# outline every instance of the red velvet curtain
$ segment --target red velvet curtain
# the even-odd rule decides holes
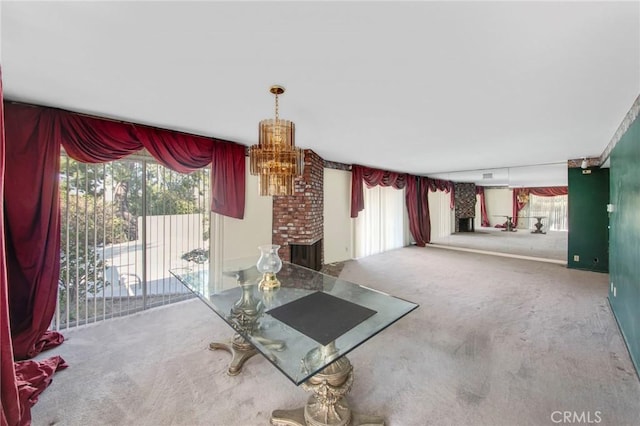
[[[212,164],[212,203],[211,210],[223,215],[235,218],[243,218],[244,214],[245,186],[245,171],[246,167],[245,158],[245,147],[241,145],[230,143],[221,142],[213,145]]]
[[[425,177],[420,177],[407,174],[380,170],[357,165],[352,165],[352,172],[351,217],[355,218],[364,208],[364,183],[370,188],[378,185],[383,186],[390,186],[396,189],[407,187],[405,199],[409,218],[410,231],[418,246],[424,246],[430,242],[430,217],[428,199],[429,179]]]
[[[0,425],[16,425],[20,423],[20,405],[15,370],[11,334],[9,309],[8,286],[6,271],[6,257],[4,241],[4,200],[0,196],[0,396],[2,401],[0,415]],[[2,80],[0,71],[0,195],[4,192],[5,160],[4,108],[2,100]]]
[[[4,103],[2,99],[2,79],[0,70],[0,395],[1,399],[0,424],[11,426],[25,426],[31,423],[30,409],[36,402],[40,393],[50,384],[54,372],[67,366],[59,355],[40,362],[32,361],[25,361],[14,363],[14,355],[11,324],[9,285],[7,270],[7,254],[11,252],[5,248],[5,213],[7,205],[4,195],[6,187],[4,186],[6,169],[5,155],[6,151],[5,136]],[[13,254],[13,258],[24,260],[28,257],[22,253],[17,255]],[[47,339],[37,338],[37,341],[46,343]],[[41,230],[36,223],[32,229]],[[27,203],[31,198],[27,193]],[[38,312],[33,315],[38,317]],[[32,271],[26,271],[26,275]]]
[[[568,186],[561,186],[559,187],[531,187],[515,188],[513,189],[512,200],[513,211],[512,213],[513,217],[512,221],[515,227],[517,226],[519,213],[527,204],[529,195],[544,196],[544,197],[566,195],[568,194]],[[526,199],[526,202],[522,199]]]
[[[19,391],[20,405],[20,420],[18,424],[22,426],[28,426],[31,422],[31,415],[30,411],[33,406],[38,400],[39,396],[51,383],[55,372],[67,368],[65,361],[59,356],[54,356],[39,362],[31,360],[22,361],[15,363],[16,379]]]
[[[53,114],[57,125],[54,142],[58,145],[62,144],[68,155],[78,161],[86,163],[102,163],[117,160],[143,149],[142,143],[135,139],[133,133],[133,126],[124,123],[112,121],[70,113],[65,111],[35,107],[9,104],[8,107],[16,109],[33,109],[42,113]],[[25,125],[35,126],[36,122],[25,123]]]
[[[97,163],[121,158],[145,147],[160,163],[180,172],[189,172],[205,166],[211,162],[215,151],[219,154],[212,175],[214,194],[212,204],[215,211],[242,219],[244,212],[245,147],[229,148],[232,144],[201,137],[83,116],[56,109],[10,104],[4,104],[6,119],[6,156],[5,177],[10,184],[4,190],[7,262],[10,315],[14,356],[18,359],[30,358],[43,350],[61,343],[63,339],[59,333],[47,331],[55,310],[59,275],[60,229],[58,187],[59,158],[61,143],[72,158],[85,162]],[[221,166],[228,160],[234,167]]]
[[[12,108],[5,106],[6,157],[4,198],[5,216],[5,243],[9,292],[9,300],[14,357],[18,359],[31,358],[43,350],[61,344],[63,340],[61,333],[47,331],[54,313],[56,304],[60,262],[60,222],[58,184],[60,145],[49,141],[55,136],[55,126],[52,114],[29,108]]]
[[[363,181],[369,187],[374,187],[378,185],[385,186],[390,186],[396,189],[401,189],[405,187],[407,183],[407,174],[392,172],[356,165],[352,165],[352,179],[351,202],[351,217],[356,218],[359,212],[364,209],[364,192]]]
[[[512,191],[512,222],[514,227],[517,227],[518,222],[518,218],[519,212],[523,209],[527,202],[522,202],[520,195],[524,195],[528,193],[522,188],[514,188]]]
[[[98,163],[116,160],[145,148],[159,162],[170,169],[183,173],[189,173],[212,163],[212,211],[227,216],[240,219],[244,218],[245,198],[245,147],[239,144],[165,130],[89,117],[58,110],[53,110],[60,125],[59,139],[69,156],[81,162]]]
[[[22,123],[28,126],[37,126],[39,116],[49,117],[53,122],[52,141],[63,146],[69,156],[79,161],[89,163],[99,163],[117,160],[145,148],[158,162],[171,169],[183,173],[189,173],[212,163],[212,211],[221,214],[240,219],[244,217],[245,191],[245,146],[234,143],[161,129],[85,116],[55,109],[9,104],[8,109],[35,111],[29,123]]]
[[[429,185],[428,178],[409,175],[407,179],[406,204],[408,211],[410,231],[416,242],[417,246],[423,247],[430,242],[430,217],[428,197]]]
[[[479,195],[480,199],[481,221],[481,226],[485,227],[489,227],[490,225],[486,209],[485,190],[483,186],[477,186],[476,184],[476,195]]]
[[[202,168],[211,163],[214,143],[208,138],[180,133],[148,127],[132,126],[135,139],[139,141],[155,159],[166,167],[181,173],[189,173],[198,169]],[[243,162],[244,160],[244,150],[243,152]]]

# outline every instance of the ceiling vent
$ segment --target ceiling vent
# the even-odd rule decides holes
[[[493,177],[493,173],[483,173],[482,178],[483,179],[492,179]]]

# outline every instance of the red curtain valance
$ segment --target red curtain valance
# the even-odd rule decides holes
[[[12,109],[20,120],[22,125],[29,126],[37,126],[36,118],[24,116],[29,111],[42,117],[49,117],[55,127],[52,131],[52,136],[56,144],[63,146],[68,155],[78,161],[86,163],[100,163],[118,160],[142,149],[143,145],[133,136],[133,126],[128,124],[84,116],[54,109],[17,105],[10,104],[6,107]]]
[[[428,180],[429,188],[431,192],[442,191],[446,193],[450,193],[450,208],[452,211],[455,207],[455,186],[453,182],[439,179],[435,179],[429,178]]]
[[[378,185],[383,186],[390,186],[396,189],[401,189],[405,187],[407,183],[407,174],[387,171],[356,165],[352,165],[352,180],[351,203],[351,218],[357,217],[358,213],[364,209],[364,192],[363,181],[370,188]]]
[[[438,179],[429,178],[429,188],[431,192],[442,191],[448,193],[452,191],[454,187],[453,182],[444,180]]]
[[[554,196],[568,195],[568,186],[560,186],[558,187],[544,187],[522,188],[526,191],[531,195],[547,197]]]
[[[245,192],[245,146],[229,142],[167,130],[85,116],[57,109],[8,104],[18,110],[32,110],[29,118],[32,126],[39,122],[38,117],[48,120],[50,127],[50,136],[57,144],[61,144],[70,157],[82,162],[91,163],[99,163],[117,160],[145,148],[161,164],[180,173],[189,173],[213,163],[212,172],[212,197],[211,210],[222,215],[242,219],[244,214]],[[234,167],[223,167],[230,162]]]
[[[133,126],[133,133],[135,137],[147,150],[156,160],[166,167],[181,173],[188,173],[204,167],[212,162],[213,146],[219,142],[203,137],[184,134],[160,129],[138,126]],[[244,150],[241,157],[244,163]]]

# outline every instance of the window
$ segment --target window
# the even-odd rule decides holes
[[[376,186],[372,188],[364,187],[364,199],[365,209],[361,211],[356,219],[355,233],[356,237],[356,257],[362,257],[405,246],[409,243],[408,221],[405,200],[405,190],[400,190],[389,187]]]
[[[192,295],[167,271],[186,262],[200,263],[208,261],[210,176],[208,168],[188,174],[180,174],[158,164],[149,156],[139,156],[104,164],[88,164],[80,163],[63,154],[61,161],[60,187],[61,223],[61,267],[59,283],[59,299],[53,326],[57,329],[66,328],[134,312],[151,307],[186,299]]]
[[[550,230],[553,231],[568,231],[568,196],[564,195],[547,197],[543,197],[531,195],[529,199],[529,211],[528,216],[532,217],[539,216],[546,217],[542,221],[544,231]],[[534,228],[537,221],[534,217],[529,220],[529,228]]]

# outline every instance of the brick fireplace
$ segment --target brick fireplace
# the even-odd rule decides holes
[[[324,160],[311,150],[304,150],[304,171],[302,177],[296,178],[294,195],[288,196],[273,196],[273,202],[272,243],[280,245],[279,255],[284,260],[317,270],[321,268],[324,260],[322,242],[324,231],[324,221],[323,212],[324,208],[323,175]]]
[[[455,232],[474,232],[475,207],[476,201],[476,191],[474,183],[455,183]]]

